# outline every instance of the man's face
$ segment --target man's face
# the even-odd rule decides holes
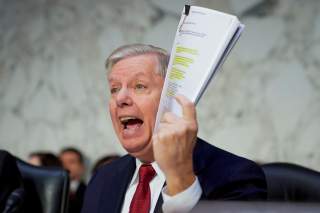
[[[80,162],[79,157],[76,153],[72,152],[65,152],[60,155],[60,159],[62,163],[64,168],[68,170],[70,175],[71,180],[80,180],[84,172],[84,167],[82,163]]]
[[[108,78],[111,95],[109,103],[109,108],[112,121],[115,131],[123,147],[132,155],[143,161],[152,161],[153,159],[152,145],[151,140],[161,93],[164,80],[162,76],[156,73],[156,69],[158,68],[158,62],[156,56],[153,54],[143,54],[145,55],[134,56],[121,60],[114,65]]]

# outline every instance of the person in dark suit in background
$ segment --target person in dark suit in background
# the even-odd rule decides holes
[[[107,74],[111,96],[109,102],[109,109],[114,129],[122,146],[127,150],[127,155],[104,166],[93,176],[87,189],[82,213],[113,212],[147,213],[152,212],[188,212],[196,205],[199,199],[216,200],[262,200],[266,198],[266,184],[264,175],[260,167],[253,162],[217,148],[198,138],[197,134],[198,128],[195,106],[186,97],[179,95],[175,97],[182,109],[182,116],[180,117],[168,112],[163,115],[158,130],[153,133],[160,98],[165,77],[169,56],[165,50],[149,45],[137,44],[123,46],[115,50],[108,58],[106,64]]]
[[[82,179],[85,171],[84,159],[83,154],[77,149],[72,147],[69,147],[65,148],[60,152],[59,157],[61,161],[64,168],[69,171],[70,179],[70,184],[69,209],[68,213],[77,213],[81,212],[81,209],[86,188],[86,185]]]

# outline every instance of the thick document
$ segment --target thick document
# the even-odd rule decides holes
[[[175,95],[181,94],[185,96],[194,103],[197,104],[203,93],[216,72],[221,66],[240,36],[244,28],[236,16],[201,7],[185,5],[177,29],[170,57],[157,115],[155,126],[155,131],[157,131],[159,122],[164,112],[170,111],[179,116],[183,115],[181,107],[174,98]]]

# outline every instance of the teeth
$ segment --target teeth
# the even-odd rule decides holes
[[[136,119],[136,117],[131,116],[125,116],[127,117],[122,117],[121,116],[120,121],[123,122],[127,121],[131,119]]]

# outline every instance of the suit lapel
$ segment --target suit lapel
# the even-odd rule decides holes
[[[117,168],[114,172],[112,178],[110,178],[105,182],[103,196],[101,196],[99,213],[112,212],[121,212],[121,210],[124,199],[128,184],[130,183],[136,167],[134,158],[128,155],[126,158],[124,158],[122,163]],[[107,200],[105,199],[108,198]]]
[[[154,211],[154,213],[162,213],[162,208],[163,200],[161,192],[160,195],[156,204]]]

